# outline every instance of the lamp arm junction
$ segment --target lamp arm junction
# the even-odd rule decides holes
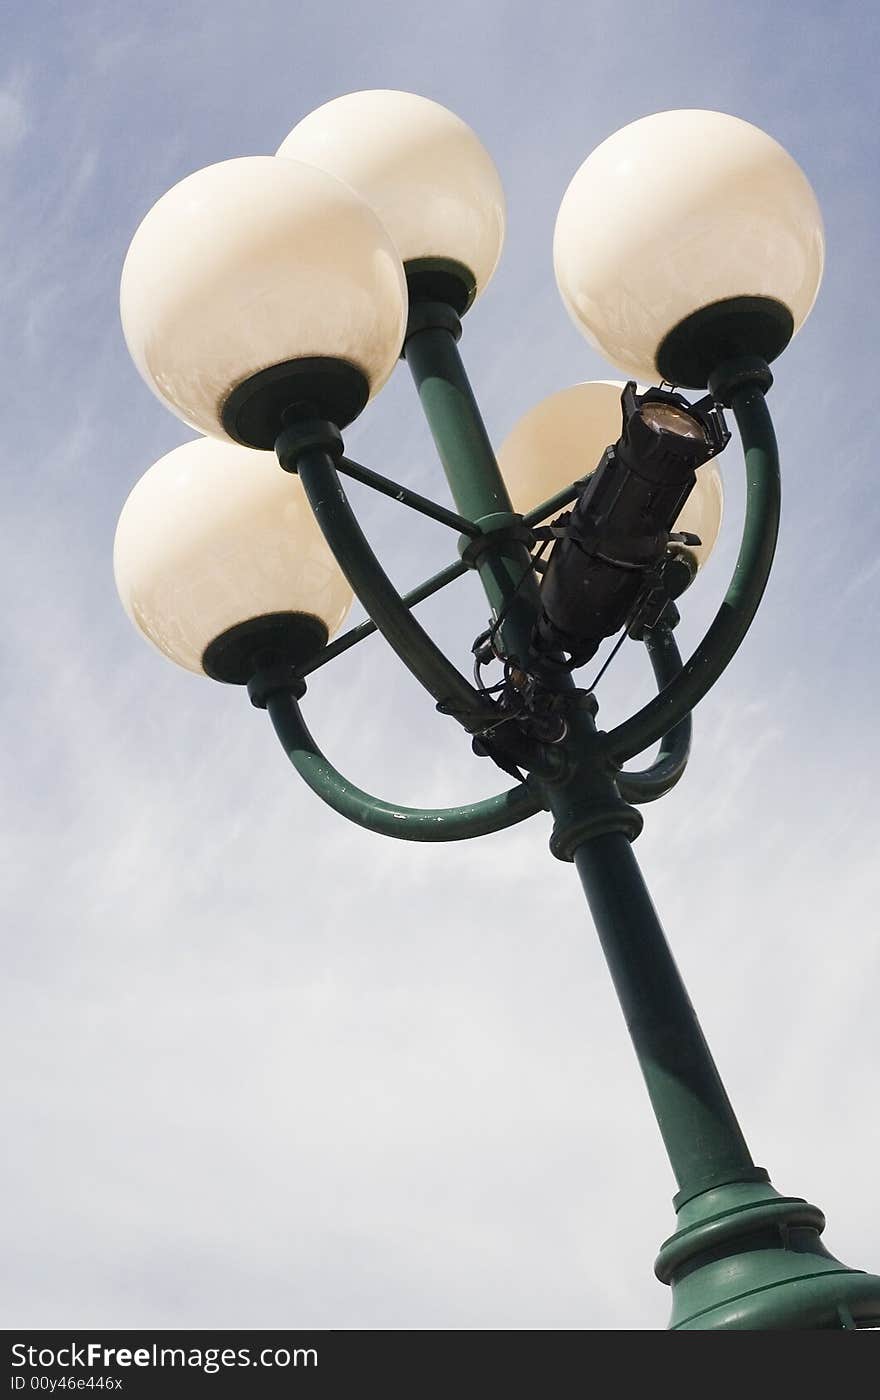
[[[379,630],[370,618],[328,643],[316,656],[297,667],[298,676],[304,677],[328,663],[360,641]],[[411,608],[430,597],[451,582],[468,572],[469,565],[460,558],[400,598],[407,608]],[[542,503],[523,518],[523,524],[527,527],[541,522],[575,500],[584,484],[579,481],[567,487]],[[349,459],[342,459],[339,466],[343,468]]]
[[[456,807],[433,809],[410,808],[382,800],[363,791],[343,777],[324,756],[307,727],[295,696],[290,692],[278,691],[267,697],[266,706],[277,735],[292,764],[312,791],[342,816],[375,833],[410,841],[431,842],[464,840],[502,830],[528,818],[543,808],[544,800],[531,784],[522,783],[491,798]]]
[[[290,455],[295,456],[297,472],[318,523],[345,576],[372,621],[401,660],[437,702],[438,708],[456,718],[468,732],[478,735],[498,728],[498,716],[494,707],[463,677],[413,616],[408,606],[388,578],[360,527],[341,484],[332,452],[323,446],[309,445],[296,452],[279,446],[283,466]],[[511,759],[540,776],[557,776],[566,767],[563,755],[523,735],[516,737]]]
[[[750,359],[731,363],[714,374],[709,384],[716,396],[733,409],[744,450],[747,491],[743,538],[730,586],[712,624],[688,661],[655,699],[601,738],[602,748],[620,764],[661,739],[683,721],[723,673],[747,633],[763,595],[774,556],[779,524],[781,496],[778,453],[774,430],[764,396],[773,379],[764,361]]]
[[[468,731],[476,733],[492,722],[494,715],[491,707],[443,654],[415,618],[386,575],[362,531],[341,484],[331,452],[320,446],[309,446],[296,454],[296,469],[318,523],[344,574],[369,616],[399,658],[444,709],[456,716]]]

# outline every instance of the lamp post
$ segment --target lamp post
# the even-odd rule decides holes
[[[638,806],[664,796],[686,769],[693,709],[723,672],[754,619],[773,560],[780,501],[776,443],[765,400],[773,361],[808,315],[821,281],[822,220],[805,175],[776,141],[743,121],[713,112],[667,112],[632,123],[599,146],[576,173],[561,204],[553,247],[558,284],[575,323],[631,382],[580,384],[553,396],[524,416],[495,458],[457,348],[463,317],[491,279],[504,239],[504,200],[496,169],[472,131],[445,108],[409,93],[351,93],[305,117],[273,156],[231,160],[192,174],[157,202],[135,234],[122,275],[122,319],[130,351],[148,384],[179,417],[206,435],[164,456],[136,485],[122,512],[115,545],[116,584],[131,619],[175,663],[223,682],[247,685],[253,705],[266,709],[289,759],[311,789],[345,817],[375,832],[411,841],[473,838],[550,810],[553,856],[574,864],[584,888],[678,1184],[676,1232],[662,1246],[654,1269],[673,1289],[673,1328],[849,1328],[880,1323],[880,1279],[843,1266],[822,1247],[823,1213],[802,1199],[780,1195],[751,1156],[677,970],[631,848],[643,824]],[[376,629],[479,753],[517,780],[495,798],[444,810],[402,808],[358,790],[321,754],[300,712],[309,674]],[[453,507],[430,501],[347,458],[341,434],[387,380],[400,356],[407,362],[451,491]],[[449,526],[459,535],[459,560],[401,598],[361,532],[341,482],[348,475]],[[721,481],[713,461],[730,437],[724,410],[732,411],[745,453],[747,502],[743,539],[731,584],[707,634],[684,664],[674,639],[677,603],[712,547],[721,519]],[[644,641],[657,680],[657,697],[607,733],[597,728],[595,687],[577,685],[579,667],[613,634]],[[470,569],[480,574],[493,622],[474,642],[474,683],[460,673],[417,622],[413,607]],[[371,620],[335,637],[355,593]],[[623,766],[658,741],[659,756],[639,772]],[[697,404],[663,383],[706,392]],[[502,678],[488,685],[483,672],[498,663]]]

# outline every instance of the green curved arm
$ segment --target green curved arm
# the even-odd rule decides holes
[[[746,513],[742,543],[730,586],[719,610],[702,641],[674,679],[640,711],[602,737],[602,749],[620,763],[645,750],[684,720],[724,671],[745,636],[764,593],[774,555],[778,531],[781,496],[777,447],[772,423],[765,401],[763,387],[754,381],[732,392],[731,401],[744,449],[747,483]]]
[[[499,722],[496,710],[456,669],[412,614],[382,568],[351,509],[330,453],[321,447],[307,447],[297,455],[297,471],[317,521],[331,549],[352,588],[375,625],[404,664],[436,700],[439,708],[457,719],[470,733],[482,733]],[[564,756],[522,735],[517,737],[509,752],[516,763],[540,775],[557,776],[564,766]]]
[[[641,804],[656,800],[665,795],[679,781],[685,770],[689,758],[692,733],[692,721],[689,713],[663,736],[657,758],[648,768],[635,772],[620,771],[616,784],[625,801]],[[682,670],[682,659],[670,626],[661,625],[645,632],[644,638],[659,690],[670,684]]]
[[[410,612],[376,558],[357,521],[340,482],[332,456],[322,447],[308,447],[297,455],[297,470],[305,492],[322,532],[354,591],[374,623],[403,662],[435,699],[472,731],[483,729],[493,716],[488,704],[443,654]]]
[[[442,809],[409,808],[386,802],[367,794],[344,778],[322,754],[306,725],[296,699],[288,692],[276,692],[267,698],[266,707],[276,732],[291,762],[308,786],[334,810],[359,825],[379,834],[412,841],[448,841],[461,840],[501,830],[526,819],[544,807],[542,799],[529,785],[523,783],[492,798],[457,807]]]

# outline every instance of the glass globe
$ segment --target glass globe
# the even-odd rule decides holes
[[[255,376],[292,362],[335,363],[343,380],[347,372],[364,386],[361,405],[385,383],[398,359],[406,323],[407,295],[402,265],[389,235],[369,206],[337,178],[312,166],[268,156],[229,160],[198,171],[173,187],[154,205],[136,231],[124,263],[121,284],[121,319],[131,357],[149,386],[182,420],[210,435],[237,437],[224,411],[232,395]],[[271,440],[250,443],[262,447],[272,446]]]
[[[697,546],[689,545],[684,547],[699,569],[705,564],[713,550],[720,530],[723,514],[723,485],[720,471],[714,460],[697,468],[695,485],[674,524],[673,531],[694,534],[702,542]]]
[[[497,459],[515,510],[524,514],[578,479],[591,473],[598,465],[606,448],[617,442],[622,428],[621,393],[625,385],[611,381],[583,382],[550,395],[527,412],[513,428],[498,450]],[[696,483],[672,530],[699,535],[701,545],[687,547],[698,566],[703,566],[711,553],[720,529],[723,506],[723,488],[719,469],[712,460],[696,470]]]
[[[121,512],[114,544],[114,574],[121,601],[132,622],[164,655],[191,672],[246,682],[247,662],[257,648],[286,648],[289,641],[313,653],[341,626],[354,596],[322,535],[298,479],[283,471],[271,454],[202,437],[181,445],[158,460],[135,485]]]
[[[468,125],[445,107],[422,96],[394,90],[370,90],[346,94],[316,109],[297,124],[282,143],[276,154],[319,166],[352,186],[376,211],[392,237],[405,264],[443,262],[461,265],[472,281],[474,295],[479,295],[491,278],[500,257],[505,228],[505,199],[499,175],[489,154]]]
[[[634,378],[704,387],[719,355],[753,353],[772,359],[807,317],[819,290],[824,260],[823,224],[816,197],[802,170],[782,146],[758,128],[738,118],[714,111],[680,110],[647,116],[617,131],[593,151],[574,176],[561,203],[554,233],[554,266],[562,300],[582,333],[610,362]]]

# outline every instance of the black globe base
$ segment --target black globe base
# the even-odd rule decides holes
[[[271,667],[297,667],[316,656],[328,642],[328,629],[320,619],[310,614],[290,611],[267,614],[254,618],[230,628],[211,642],[202,655],[202,668],[210,678],[229,684],[246,685],[258,671]]]
[[[731,298],[716,302],[687,317],[669,332],[659,347],[656,359],[657,368],[664,380],[678,387],[698,389],[707,389],[710,375],[720,364],[740,356],[760,357],[765,362],[771,362],[785,349],[794,332],[793,317],[787,306],[773,298],[748,296]]]
[[[463,316],[472,304],[476,295],[476,280],[468,268],[454,260],[438,258],[422,258],[408,260],[404,265],[410,304],[418,302],[437,302],[452,307],[458,316]]]
[[[235,442],[271,452],[280,433],[285,411],[302,404],[308,417],[326,419],[340,428],[348,426],[361,413],[369,398],[369,384],[363,372],[346,361],[331,358],[315,357],[280,363],[251,376],[230,393],[223,406],[221,416],[224,429]]]

